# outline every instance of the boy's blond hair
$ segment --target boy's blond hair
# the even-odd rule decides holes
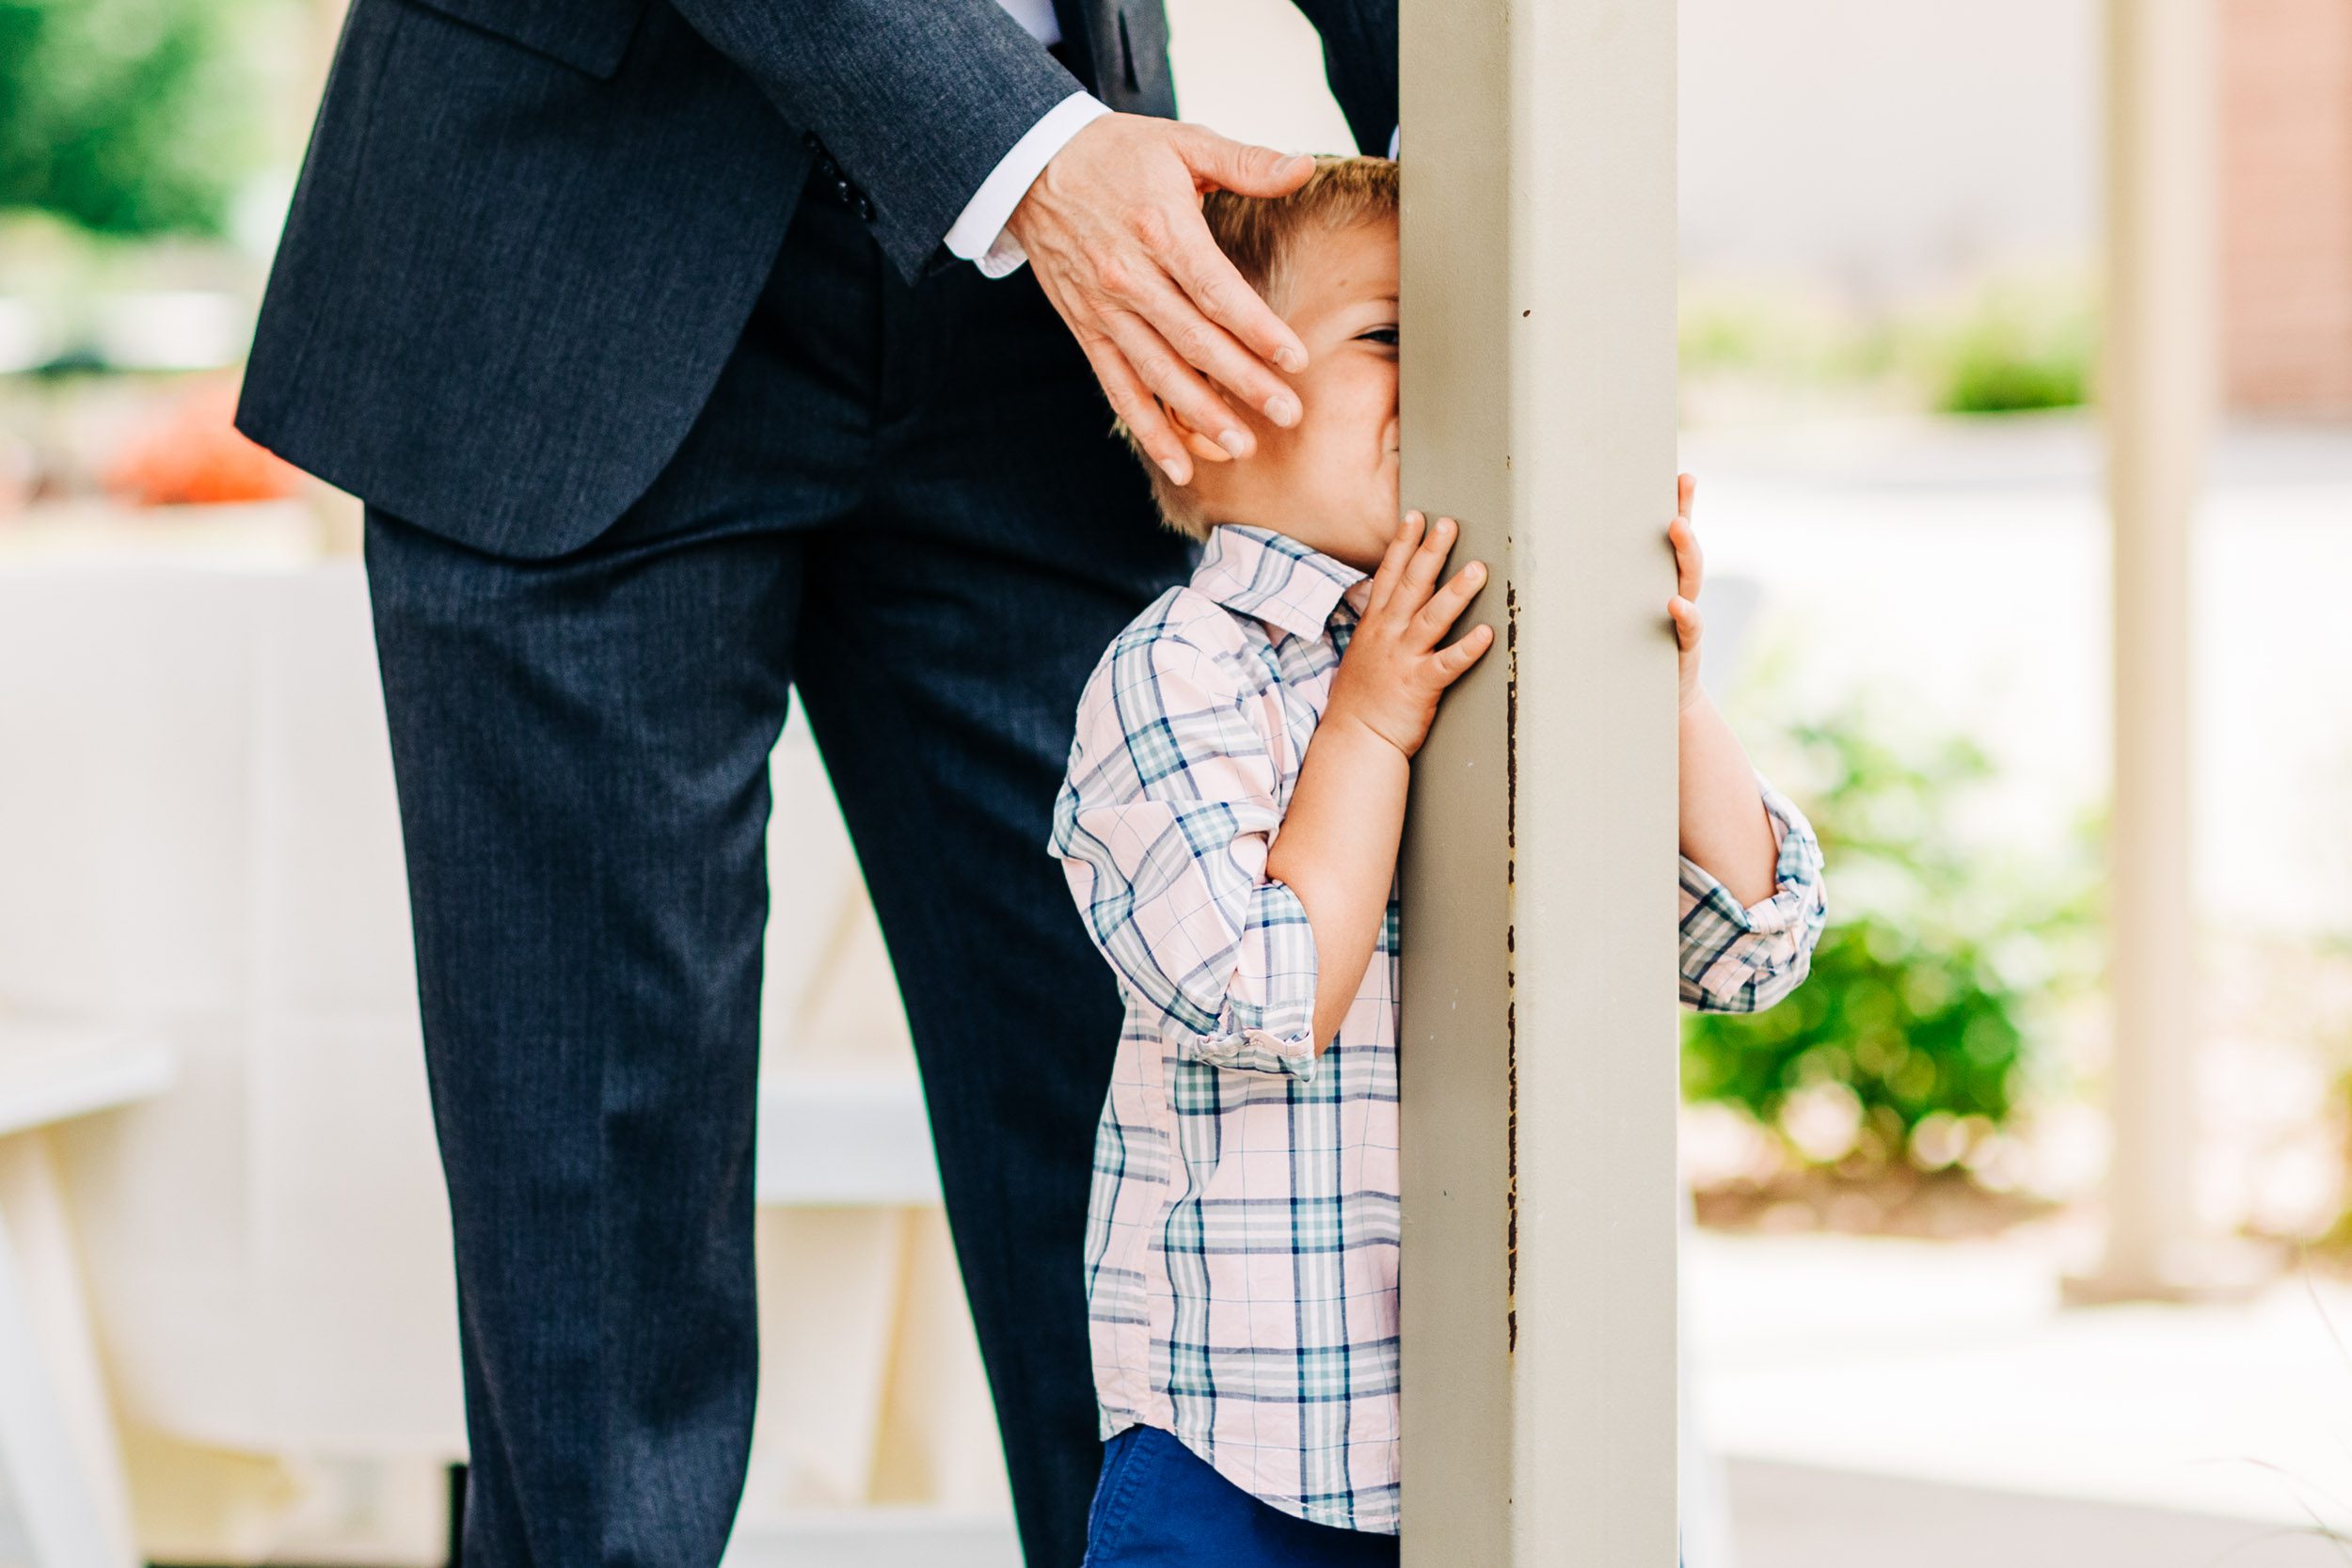
[[[1342,230],[1367,221],[1394,221],[1398,211],[1397,165],[1385,157],[1317,157],[1313,172],[1296,191],[1279,198],[1251,199],[1220,190],[1204,195],[1201,213],[1213,238],[1242,276],[1279,315],[1286,309],[1286,266],[1295,239],[1304,232]],[[1144,450],[1122,420],[1113,427],[1144,466],[1161,518],[1171,530],[1197,540],[1205,540],[1214,525],[1196,498],[1173,483]]]

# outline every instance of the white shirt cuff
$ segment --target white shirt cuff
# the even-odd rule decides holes
[[[1047,164],[1086,124],[1112,112],[1107,105],[1082,90],[1060,101],[1020,138],[987,177],[945,236],[946,246],[953,255],[975,261],[983,276],[993,278],[1008,276],[1027,261],[1026,254],[1006,227],[1012,214]]]
[[[1392,132],[1387,153],[1388,158],[1392,161],[1396,160],[1400,149],[1401,134],[1401,126],[1392,128]]]

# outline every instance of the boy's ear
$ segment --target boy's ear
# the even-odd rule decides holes
[[[1160,402],[1159,406],[1182,439],[1188,451],[1200,460],[1220,463],[1232,461],[1232,454],[1193,428],[1175,411]]]

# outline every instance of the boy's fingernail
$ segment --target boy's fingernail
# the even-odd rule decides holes
[[[1161,467],[1172,483],[1182,485],[1188,482],[1188,473],[1184,471],[1177,460],[1167,458],[1158,459]]]
[[[1299,405],[1295,398],[1288,394],[1278,394],[1268,400],[1265,405],[1266,416],[1277,424],[1285,427],[1295,424],[1300,416]]]
[[[1304,369],[1307,362],[1306,355],[1297,348],[1285,347],[1277,353],[1276,361],[1279,367],[1286,372],[1295,373]]]
[[[1238,428],[1229,428],[1218,435],[1216,438],[1217,444],[1236,459],[1247,455],[1248,441],[1243,433]]]

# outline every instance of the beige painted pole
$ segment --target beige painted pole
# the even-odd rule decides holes
[[[2210,1248],[2199,1248],[2193,1190],[2197,1027],[2190,801],[2191,525],[2213,418],[2217,329],[2215,143],[2216,57],[2211,0],[2106,0],[2106,347],[2101,380],[2113,546],[2113,815],[2109,873],[2113,1138],[2106,1256],[2096,1275],[2069,1283],[2076,1299],[2176,1296],[2200,1290],[2213,1273]]]
[[[1464,547],[1497,569],[1473,615],[1495,623],[1503,641],[1449,700],[1417,768],[1403,871],[1404,1548],[1408,1568],[1671,1568],[1677,1548],[1676,787],[1673,647],[1662,611],[1673,576],[1661,528],[1674,512],[1676,266],[1675,0],[1549,0],[1524,7],[1404,0],[1404,499],[1464,523]]]

